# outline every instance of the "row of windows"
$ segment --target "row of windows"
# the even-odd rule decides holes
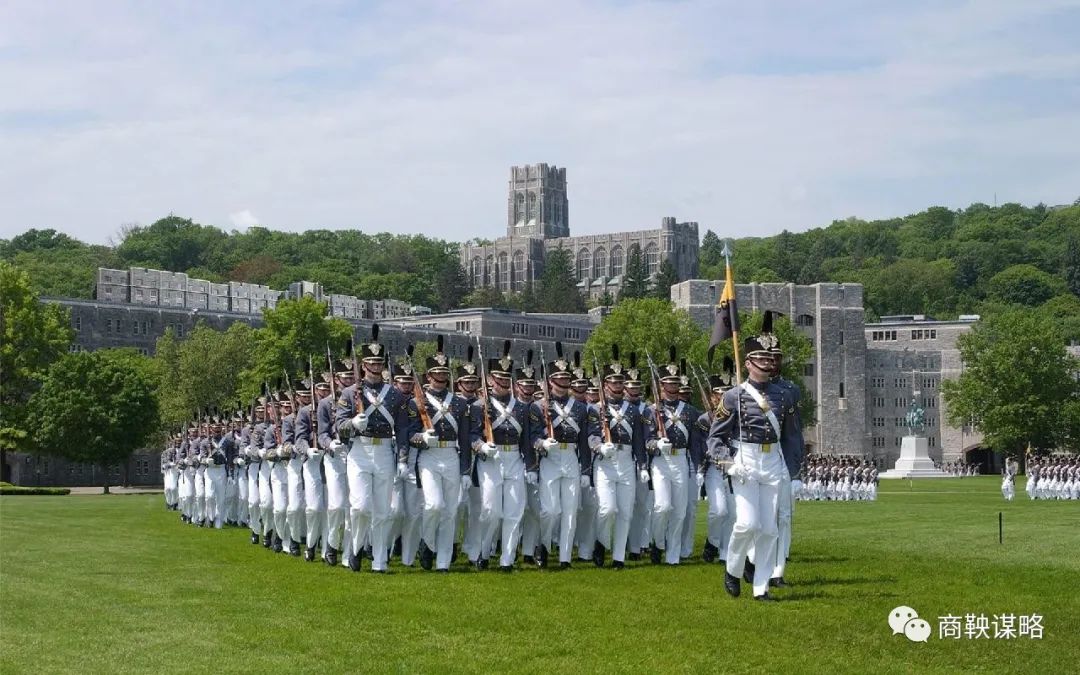
[[[871,335],[872,341],[898,341],[898,330],[874,330]],[[936,329],[913,329],[910,334],[912,340],[923,340],[936,339]]]
[[[911,339],[914,340],[936,339],[936,329],[919,329],[911,331]]]
[[[897,341],[897,330],[886,330],[882,331],[876,330],[872,332],[872,341]]]
[[[143,321],[131,320],[132,335],[147,335],[149,330],[152,326],[152,321]],[[120,319],[111,319],[106,319],[105,326],[105,333],[112,333],[114,332],[119,333],[123,331],[124,327],[124,321]]]
[[[555,334],[556,330],[554,326],[537,325],[537,332],[539,337],[555,338]]]
[[[919,380],[923,388],[930,389],[936,388],[938,384],[938,379],[933,377],[926,377]],[[905,377],[894,378],[893,384],[894,388],[905,389],[909,388],[909,379]],[[886,385],[886,377],[873,377],[871,380],[871,386],[875,388],[884,388]]]
[[[886,439],[883,437],[874,436],[872,440],[872,447],[877,448],[884,448],[886,445]],[[931,447],[936,447],[937,443],[936,437],[928,437],[928,445]],[[903,438],[898,436],[894,438],[894,447],[900,447]]]
[[[555,338],[557,333],[556,326],[536,325],[537,337]],[[511,325],[511,334],[517,336],[528,336],[530,332],[529,329],[529,324],[521,322],[513,322]],[[581,341],[582,331],[580,328],[573,328],[567,327],[562,329],[562,335],[563,339]]]
[[[576,273],[579,281],[588,277],[595,278],[619,276],[623,274],[624,260],[623,250],[619,245],[612,249],[609,262],[608,255],[604,247],[600,247],[594,252],[586,247],[580,248],[576,256]],[[645,247],[644,258],[650,274],[654,274],[658,271],[659,261],[659,250],[655,243],[650,243]],[[640,250],[636,243],[629,247],[627,257],[631,256],[636,248]]]

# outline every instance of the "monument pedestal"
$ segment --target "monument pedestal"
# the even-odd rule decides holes
[[[928,454],[928,439],[924,437],[910,436],[904,436],[901,443],[901,453],[893,469],[879,474],[879,478],[883,479],[904,478],[942,478],[949,477],[946,473],[936,468]]]

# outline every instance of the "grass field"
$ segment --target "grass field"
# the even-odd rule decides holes
[[[204,530],[180,524],[178,514],[165,511],[160,495],[40,497],[0,497],[0,670],[4,672],[124,671],[461,672],[701,672],[705,671],[828,672],[1076,672],[1080,651],[1080,502],[1003,502],[995,478],[914,482],[885,481],[877,503],[798,503],[789,579],[795,586],[777,593],[783,602],[764,604],[723,594],[721,567],[695,561],[675,569],[636,564],[620,573],[580,565],[569,571],[472,572],[438,575],[397,568],[389,575],[357,574],[271,553],[249,544],[244,529]],[[970,614],[1042,614],[1043,638],[939,640],[937,616]],[[886,616],[896,605],[911,605],[936,631],[924,645],[891,633]],[[998,511],[1004,512],[1004,544],[998,544]]]

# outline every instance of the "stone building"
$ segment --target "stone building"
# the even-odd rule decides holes
[[[664,261],[670,261],[679,280],[693,278],[698,272],[699,235],[697,222],[678,223],[675,218],[665,217],[657,229],[570,237],[566,169],[544,164],[511,167],[508,195],[508,215],[506,235],[485,246],[466,246],[461,249],[461,262],[474,288],[494,287],[503,292],[519,292],[542,276],[547,253],[560,247],[571,253],[579,289],[590,298],[597,299],[609,292],[614,298],[622,287],[627,260],[633,247],[638,247],[647,265],[650,276],[655,276]]]

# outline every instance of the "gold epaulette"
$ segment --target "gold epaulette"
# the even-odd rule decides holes
[[[726,408],[722,401],[717,407],[714,413],[714,417],[717,419],[725,419],[730,417],[731,413]]]

